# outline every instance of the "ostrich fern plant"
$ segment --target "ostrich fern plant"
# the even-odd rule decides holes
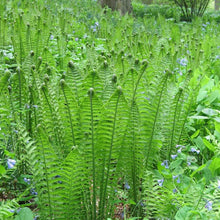
[[[197,92],[196,88],[199,71],[196,65],[192,67],[193,71],[189,70],[190,63],[183,69],[184,75],[176,74],[177,59],[185,49],[183,43],[178,47],[174,41],[160,36],[169,33],[166,29],[169,25],[160,29],[155,27],[153,22],[140,24],[132,18],[128,17],[113,19],[111,14],[101,15],[100,22],[83,18],[76,9],[68,10],[62,7],[60,11],[52,4],[51,9],[40,4],[33,5],[27,2],[28,10],[24,8],[13,13],[13,23],[9,29],[1,23],[1,36],[10,37],[16,66],[1,73],[0,84],[2,129],[8,134],[5,138],[9,150],[16,152],[16,158],[20,161],[17,168],[22,172],[32,176],[32,185],[37,193],[37,206],[40,219],[101,219],[114,218],[122,199],[121,191],[125,191],[126,197],[123,208],[134,216],[163,218],[174,216],[179,209],[171,203],[176,197],[179,205],[184,205],[183,197],[173,195],[170,191],[159,186],[157,180],[163,178],[162,174],[155,171],[160,161],[170,159],[175,150],[175,146],[184,143],[185,139],[184,127]],[[171,24],[178,33],[179,29],[175,24]],[[194,49],[193,40],[187,39]],[[80,25],[82,19],[89,23]],[[166,182],[172,182],[171,174]],[[141,31],[138,31],[137,25],[141,26]],[[165,206],[168,199],[170,206]],[[1,47],[6,43],[1,41]],[[65,10],[65,17],[61,16]],[[220,196],[216,193],[216,199]]]

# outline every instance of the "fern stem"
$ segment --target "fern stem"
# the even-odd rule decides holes
[[[91,87],[89,91],[90,101],[91,118],[91,133],[92,137],[91,135],[92,152],[92,159],[93,175],[93,219],[96,220],[96,179],[95,174],[96,176],[95,158],[95,154],[94,137],[94,129],[93,112],[93,98],[92,100],[94,93],[94,89],[92,88]]]
[[[43,145],[42,139],[41,139],[41,143],[43,154],[44,170],[45,170],[46,182],[48,193],[49,210],[50,214],[50,220],[52,220],[52,211],[51,202],[51,198],[49,184],[48,173],[46,163],[45,153]],[[41,138],[41,134],[40,137]]]
[[[134,111],[130,111],[132,112],[132,145],[131,149],[132,155],[132,173],[133,189],[133,194],[135,203],[137,203],[137,192],[136,185],[137,183],[136,178],[137,178],[136,171],[136,156],[135,152],[136,154],[135,145],[135,135],[134,128],[135,130],[134,119]],[[134,101],[133,99],[132,108],[134,107]]]
[[[74,147],[76,145],[75,141],[75,137],[73,127],[72,119],[69,105],[68,100],[66,96],[66,94],[62,85],[63,96],[64,94],[65,101],[67,108],[70,122],[71,132],[73,143]]]
[[[169,160],[171,155],[172,147],[173,149],[174,135],[175,131],[176,119],[178,108],[179,101],[182,93],[182,89],[180,90],[179,90],[176,104],[175,109],[173,121],[173,123],[171,135],[170,145],[168,153],[168,157],[167,159]]]
[[[42,88],[44,94],[47,104],[48,105],[50,110],[51,116],[53,116],[53,111],[48,99],[47,95],[46,94],[45,88]],[[55,138],[57,143],[58,141],[59,145],[60,147],[61,145],[61,141],[59,135],[56,133],[58,132],[54,132]],[[55,125],[55,121],[53,120],[54,125]],[[59,156],[61,156],[60,153],[59,151]]]
[[[22,114],[21,110],[23,109],[21,109],[22,101],[22,88],[21,75],[21,71],[19,67],[17,69],[19,84],[19,112],[20,120],[22,120]]]
[[[104,189],[104,193],[102,198],[101,209],[101,213],[100,217],[102,217],[99,219],[105,219],[104,216],[105,199],[106,197],[107,187],[109,178],[110,166],[111,162],[112,152],[113,145],[115,132],[116,122],[117,113],[118,109],[118,105],[121,93],[121,88],[117,89],[120,90],[117,92],[119,92],[115,108],[114,117],[113,126],[112,131],[111,142],[109,150],[108,162],[107,169],[106,179]]]
[[[151,135],[150,140],[148,144],[148,150],[147,155],[145,160],[146,162],[146,166],[145,164],[146,168],[147,168],[149,156],[150,156],[151,147],[154,135],[154,134],[156,127],[156,122],[158,117],[161,101],[163,95],[164,89],[165,88],[168,77],[168,72],[165,77],[161,91],[159,97],[158,104],[157,102],[156,114],[154,118],[153,126],[151,130]]]

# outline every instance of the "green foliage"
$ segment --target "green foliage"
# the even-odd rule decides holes
[[[158,16],[162,16],[166,18],[167,19],[173,19],[178,22],[180,19],[180,13],[179,8],[166,4],[165,5],[153,4],[149,4],[151,5],[144,4],[134,1],[133,0],[132,6],[134,15],[138,17],[149,17],[147,18],[153,17],[157,18]]]
[[[0,60],[0,155],[0,177],[2,204],[0,213],[3,217],[16,215],[15,219],[32,218],[37,215],[41,219],[117,219],[118,212],[126,218],[134,217],[183,219],[182,215],[188,218],[218,219],[219,215],[219,136],[219,52],[219,29],[214,21],[204,25],[200,19],[194,20],[191,24],[177,23],[178,17],[174,11],[168,12],[162,6],[160,16],[157,9],[150,12],[154,17],[145,16],[141,19],[127,15],[120,17],[118,13],[106,9],[102,11],[95,1],[60,1],[55,3],[51,1],[9,1],[0,12],[5,19],[0,19],[1,31],[0,51],[3,56]],[[9,210],[19,207],[23,209],[12,214]],[[140,17],[144,12],[139,8],[136,13]],[[175,21],[170,18],[175,15]]]

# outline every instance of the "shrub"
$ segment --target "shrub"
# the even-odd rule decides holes
[[[180,7],[182,14],[182,20],[190,21],[195,17],[197,16],[202,17],[207,8],[208,5],[210,0],[174,0],[175,4]]]

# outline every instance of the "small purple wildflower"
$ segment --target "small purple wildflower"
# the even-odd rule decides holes
[[[164,165],[167,170],[169,167],[168,161],[169,162],[168,160],[164,160],[161,164],[163,167]]]
[[[190,152],[191,151],[192,152],[196,152],[198,155],[200,152],[200,150],[196,150],[195,148],[191,148]]]
[[[75,40],[76,42],[80,39],[76,37]]]
[[[38,193],[32,188],[30,191],[32,195],[38,195]]]
[[[188,160],[187,165],[190,166],[191,164],[190,160],[189,162]]]
[[[34,108],[38,108],[38,106],[37,105],[33,105]]]
[[[183,59],[178,58],[177,61],[181,66],[187,66],[188,60],[185,58],[181,58]]]
[[[176,151],[179,153],[181,153],[182,149],[183,148],[181,148]]]
[[[182,145],[176,145],[176,148],[178,148],[182,147]]]
[[[174,161],[176,159],[177,155],[171,155],[171,157]]]
[[[164,179],[159,179],[158,181],[157,179],[159,186],[163,187],[161,186],[163,186]]]
[[[208,201],[205,206],[205,208],[209,210],[210,212],[212,210],[212,206],[213,202],[212,201]]]
[[[26,178],[24,178],[24,181],[28,184],[30,184],[30,179]]]
[[[177,183],[180,183],[180,178],[178,176]]]
[[[15,166],[16,162],[14,159],[7,159],[8,170],[9,169],[11,169]]]
[[[125,186],[124,184],[125,189],[129,190],[130,188],[129,184],[126,182],[125,181]]]
[[[54,38],[54,36],[52,35],[50,35],[50,40],[53,40]]]
[[[175,187],[173,190],[173,193],[177,193],[177,189]]]
[[[220,189],[220,180],[217,181],[218,185],[218,189]]]
[[[176,182],[179,183],[180,183],[180,179],[179,175],[174,175],[173,178],[174,181],[176,178]]]
[[[178,175],[174,175],[173,178],[174,181],[177,177],[178,179]]]

